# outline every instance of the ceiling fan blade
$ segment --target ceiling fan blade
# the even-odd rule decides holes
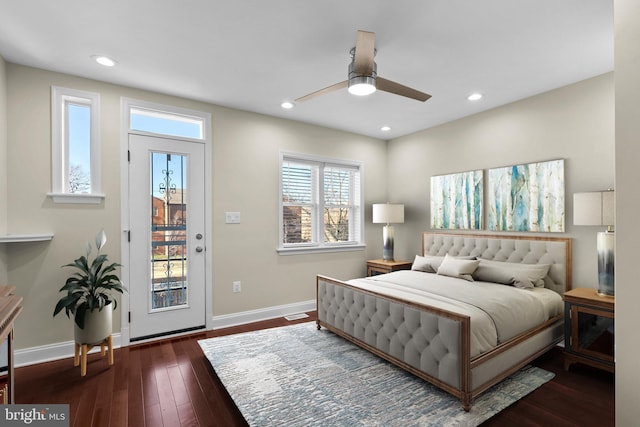
[[[357,35],[354,57],[354,66],[353,71],[359,75],[371,76],[373,72],[375,51],[375,33],[366,31],[358,30]]]
[[[311,93],[296,99],[295,98],[295,102],[301,102],[306,101],[315,97],[326,94],[333,91],[344,88],[348,87],[348,81],[345,81],[332,85]]]
[[[414,99],[420,101],[424,102],[430,98],[431,98],[431,95],[386,79],[378,76],[376,80],[376,88],[383,91]]]

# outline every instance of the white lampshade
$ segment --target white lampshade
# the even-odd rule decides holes
[[[581,193],[575,193],[573,209],[574,215],[573,225],[602,226],[611,226],[615,224],[615,203],[613,190],[602,191]]]
[[[387,224],[392,223],[404,223],[404,204],[386,204],[373,204],[373,223],[383,223]]]

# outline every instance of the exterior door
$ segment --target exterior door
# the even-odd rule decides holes
[[[151,136],[129,135],[129,160],[130,252],[129,262],[130,276],[129,290],[130,304],[130,340],[132,341],[191,330],[205,327],[205,247],[204,168],[205,144]]]

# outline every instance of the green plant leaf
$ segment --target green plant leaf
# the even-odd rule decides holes
[[[65,297],[61,298],[56,305],[54,311],[53,316],[56,316],[63,309],[65,309],[68,318],[71,311],[72,313],[72,309],[75,310],[76,303],[80,296],[75,296],[70,294]]]
[[[85,319],[85,314],[87,310],[87,306],[85,304],[81,304],[81,305],[77,307],[74,318],[74,320],[76,324],[80,329],[84,329]]]

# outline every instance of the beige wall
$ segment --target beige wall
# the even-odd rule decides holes
[[[612,188],[614,181],[614,78],[610,73],[414,134],[392,141],[389,145],[389,191],[394,201],[406,204],[406,223],[396,228],[397,255],[405,259],[412,259],[420,250],[419,232],[430,228],[430,176],[555,159],[565,159],[565,233],[573,238],[574,274],[573,286],[578,287],[597,287],[596,227],[574,227],[572,223],[572,194],[576,192]]]
[[[208,253],[213,258],[213,316],[265,308],[315,299],[315,273],[322,273],[344,278],[356,277],[365,273],[365,259],[381,250],[377,240],[364,251],[310,255],[278,256],[276,252],[278,237],[278,153],[284,150],[363,161],[365,169],[364,181],[366,205],[385,199],[386,142],[371,138],[181,99],[16,65],[7,64],[9,153],[8,227],[15,233],[53,232],[55,236],[51,242],[14,244],[8,256],[8,279],[25,299],[24,310],[16,324],[16,348],[23,349],[72,339],[71,324],[64,315],[51,319],[52,312],[66,275],[61,266],[83,253],[86,241],[104,226],[109,238],[107,252],[112,260],[120,260],[120,100],[122,96],[212,113],[212,210],[210,219],[213,247]],[[53,85],[98,92],[101,96],[102,184],[106,199],[102,205],[54,205],[46,195],[50,188],[50,89]],[[224,225],[224,211],[241,211],[242,223],[238,225]],[[242,280],[242,293],[231,293],[233,280]],[[366,232],[367,241],[373,241],[379,234],[369,226]],[[120,330],[120,314],[114,316],[114,330]]]
[[[7,105],[7,92],[6,63],[2,57],[0,57],[0,235],[7,233],[7,207],[6,203],[7,197],[7,115],[6,109]],[[7,244],[0,244],[0,284],[7,284]]]
[[[213,256],[214,268],[214,314],[218,315],[314,299],[315,274],[321,273],[349,279],[365,273],[365,252],[355,252],[280,256],[275,250],[278,239],[278,162],[280,150],[314,154],[336,158],[364,161],[365,212],[367,250],[368,256],[376,256],[381,250],[381,241],[370,222],[370,205],[385,198],[386,144],[382,141],[323,128],[246,113],[220,109],[214,115],[213,125],[214,149],[213,225],[214,249]],[[225,211],[240,211],[242,223],[238,225],[224,224]],[[242,280],[242,294],[233,294],[231,283],[235,280]]]
[[[640,53],[638,45],[640,38],[640,24],[637,19],[640,14],[640,3],[635,0],[616,0],[614,6],[615,34],[615,45],[616,147],[616,270],[616,425],[622,427],[637,425],[640,418],[640,408],[638,394],[638,387],[640,383],[640,342],[638,330],[638,310],[640,299],[640,287],[637,276],[638,253],[637,248],[640,241],[640,230],[638,226],[638,213],[640,209],[640,137],[640,83],[637,78],[640,74]]]

